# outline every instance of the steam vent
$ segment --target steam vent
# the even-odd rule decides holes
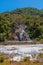
[[[20,24],[17,26],[17,30],[16,28],[15,32],[17,36],[19,41],[30,41],[30,40],[29,36],[25,30],[27,27],[26,25]]]

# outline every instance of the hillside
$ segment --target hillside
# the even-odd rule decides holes
[[[0,13],[0,43],[1,41],[10,40],[18,40],[17,33],[16,35],[15,31],[19,25],[20,24],[26,25],[28,27],[24,30],[28,33],[29,38],[33,40],[43,40],[43,10],[39,10],[35,8],[19,8],[21,9],[17,9],[13,11],[9,12]]]

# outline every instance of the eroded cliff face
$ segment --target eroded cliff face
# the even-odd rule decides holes
[[[29,35],[26,31],[27,26],[23,24],[19,23],[21,24],[16,25],[15,31],[10,33],[9,34],[9,40],[20,41],[30,41],[30,39]]]
[[[14,40],[23,41],[29,41],[30,40],[29,36],[25,30],[27,27],[26,25],[22,24],[18,24],[18,26],[16,26],[14,35],[13,36]]]

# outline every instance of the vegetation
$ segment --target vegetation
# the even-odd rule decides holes
[[[0,63],[4,62],[4,58],[2,57],[0,57]]]
[[[30,61],[28,57],[27,56],[24,60],[24,61],[17,62],[13,61],[8,61],[7,59],[7,62],[5,58],[4,61],[5,62],[0,63],[0,65],[41,65],[41,63],[38,61]],[[43,64],[42,64],[42,65],[43,65]]]
[[[43,10],[39,10],[35,8],[20,8],[22,9],[18,9],[11,12],[8,12],[0,13],[0,42],[3,41],[7,40],[11,39],[9,40],[13,39],[14,40],[15,32],[16,26],[19,24],[17,23],[22,23],[26,25],[27,25],[27,29],[26,30],[28,34],[32,40],[43,40]]]

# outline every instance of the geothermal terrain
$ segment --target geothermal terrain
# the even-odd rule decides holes
[[[32,45],[10,45],[4,46],[6,45],[0,45],[0,53],[7,55],[12,55],[12,57],[8,60],[13,61],[11,60],[16,61],[21,61],[26,57],[30,57],[31,62],[33,60],[37,60],[37,58],[38,54],[42,53],[43,55],[43,49],[42,51],[43,47],[43,44],[34,44]],[[36,55],[35,56],[33,59],[32,55]]]
[[[16,34],[15,39],[16,40],[7,40],[9,41],[6,40],[5,42],[1,42],[0,45],[0,62],[2,63],[4,61],[6,62],[4,63],[10,62],[10,64],[8,63],[10,65],[12,62],[12,65],[13,65],[14,62],[14,65],[17,65],[15,64],[19,65],[20,64],[16,64],[19,62],[21,62],[25,63],[26,62],[27,64],[26,65],[30,65],[27,63],[33,62],[36,61],[38,62],[34,64],[41,63],[43,64],[43,44],[36,44],[38,43],[30,39],[29,35],[28,34],[25,30],[25,28],[28,26],[21,24],[19,24],[19,25],[15,31]],[[41,57],[37,57],[40,55],[38,54],[42,54],[41,59],[42,62],[39,61],[41,60],[37,60]],[[22,61],[26,61],[25,62],[24,62]],[[0,64],[2,65],[4,64]],[[26,64],[22,64],[24,65]],[[17,37],[16,38],[16,36],[17,36]],[[28,61],[29,62],[27,62],[27,61]],[[16,62],[16,63],[15,63],[15,62]],[[5,64],[5,65],[6,65],[6,64]]]
[[[14,11],[10,12],[7,12],[0,14],[0,65],[43,65],[43,10],[40,10],[32,8],[21,8],[23,9],[18,9]],[[39,42],[36,42],[37,41]]]

